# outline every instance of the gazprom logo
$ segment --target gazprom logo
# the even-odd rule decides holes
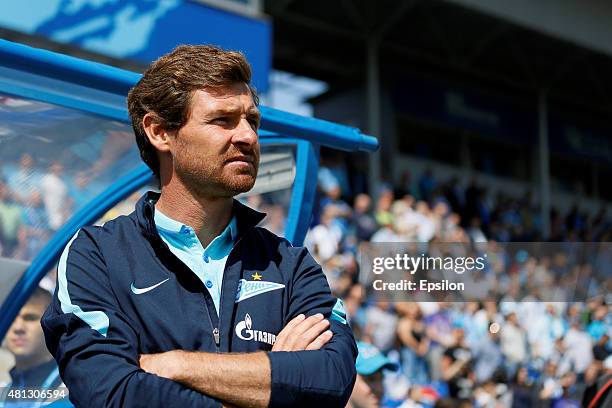
[[[254,341],[266,343],[272,345],[275,343],[276,337],[274,334],[258,330],[253,330],[252,327],[253,323],[251,317],[247,312],[243,321],[238,322],[235,328],[235,332],[238,338],[245,341]]]

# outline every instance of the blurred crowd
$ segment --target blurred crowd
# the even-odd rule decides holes
[[[603,210],[596,214],[586,214],[575,207],[566,214],[551,212],[551,236],[542,238],[540,213],[530,194],[518,197],[502,194],[493,197],[474,180],[464,186],[457,179],[437,180],[431,171],[425,171],[414,183],[406,176],[395,186],[381,184],[376,200],[365,194],[352,194],[349,176],[342,166],[329,166],[324,163],[319,172],[317,198],[305,244],[323,268],[334,294],[342,299],[356,337],[374,359],[361,364],[366,367],[360,374],[351,406],[426,407],[568,407],[579,406],[584,398],[592,398],[598,382],[612,375],[612,310],[610,296],[597,296],[585,302],[545,302],[523,297],[516,282],[524,274],[542,276],[541,282],[556,274],[555,261],[521,257],[507,259],[494,269],[498,283],[506,280],[505,286],[487,287],[488,300],[467,302],[423,301],[398,302],[377,298],[368,289],[368,283],[360,273],[359,250],[364,243],[419,242],[431,245],[437,242],[484,243],[494,252],[504,252],[495,244],[517,241],[611,241],[612,221]],[[55,231],[94,194],[89,183],[106,163],[96,164],[92,170],[67,177],[61,163],[53,162],[45,168],[37,167],[29,154],[23,154],[17,164],[3,164],[0,175],[0,256],[31,261]],[[247,204],[268,213],[267,227],[282,236],[289,196],[288,191],[246,197]],[[604,294],[610,292],[611,256],[603,267],[608,273],[603,284]],[[128,213],[140,195],[135,193],[123,206]]]
[[[377,201],[365,194],[350,195],[349,178],[342,166],[323,166],[319,171],[318,194],[312,227],[307,234],[305,244],[324,269],[333,292],[342,299],[357,339],[364,344],[374,346],[389,362],[381,371],[379,388],[369,377],[375,374],[368,371],[361,373],[352,406],[427,407],[577,407],[592,398],[598,382],[612,375],[612,310],[610,296],[597,296],[585,302],[545,302],[533,297],[522,297],[511,279],[531,270],[546,275],[555,276],[554,260],[529,258],[507,260],[495,273],[509,276],[510,286],[490,292],[486,301],[452,302],[391,301],[375,296],[360,270],[359,247],[368,242],[423,242],[431,246],[436,242],[486,242],[489,247],[511,241],[535,241],[541,238],[539,213],[529,194],[519,198],[499,194],[493,199],[474,181],[464,187],[455,179],[441,182],[428,170],[413,184],[405,182],[400,186],[381,186]],[[609,241],[612,223],[603,210],[594,217],[574,209],[565,215],[553,210],[551,241]],[[359,398],[363,378],[371,386],[370,398]],[[610,269],[608,263],[605,267],[604,294],[610,292]]]
[[[0,164],[0,256],[27,261],[32,260],[56,230],[63,226],[70,216],[97,195],[114,179],[127,169],[132,168],[139,163],[134,159],[133,137],[113,122],[109,128],[83,136],[79,142],[66,145],[63,156],[54,158],[41,156],[35,159],[30,153],[23,153],[14,160],[6,160]]]
[[[2,168],[2,173],[0,177],[0,256],[24,260],[30,260],[37,254],[53,232],[62,226],[72,211],[73,199],[69,193],[68,186],[63,178],[63,166],[58,162],[53,162],[47,169],[43,171],[35,166],[32,156],[28,154],[23,154],[20,159],[18,167],[7,163]]]

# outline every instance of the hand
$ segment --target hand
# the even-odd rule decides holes
[[[277,336],[272,351],[292,351],[317,350],[324,346],[332,337],[333,333],[327,329],[330,324],[328,320],[323,319],[323,315],[320,313],[307,318],[302,313],[290,321]]]
[[[181,373],[184,369],[181,360],[185,352],[178,350],[173,350],[171,351],[155,354],[144,354],[140,355],[139,364],[142,369],[147,372],[153,374],[172,380],[176,381]]]

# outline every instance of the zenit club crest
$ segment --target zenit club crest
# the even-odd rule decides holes
[[[237,303],[243,300],[268,292],[275,290],[281,289],[285,287],[285,285],[280,283],[263,281],[248,281],[242,278],[239,282],[235,303]]]

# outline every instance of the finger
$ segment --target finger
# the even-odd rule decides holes
[[[293,328],[300,324],[300,323],[306,319],[306,316],[303,314],[299,314],[299,315],[292,319],[283,329],[280,334],[281,334],[285,332],[290,332],[294,329]]]
[[[141,355],[139,363],[140,368],[146,372],[150,373],[154,373],[155,367],[155,358],[150,355]]]
[[[319,313],[308,317],[294,326],[290,333],[294,336],[298,334],[298,336],[302,334],[324,319],[323,314]]]
[[[324,346],[333,336],[333,332],[332,334],[331,330],[326,330],[326,331],[322,333],[312,342],[306,347],[306,350],[318,350]]]
[[[281,333],[279,333],[279,334],[276,338],[272,348],[272,351],[289,351],[286,348],[285,342],[286,336],[285,337],[281,337]]]
[[[144,366],[146,366],[150,358],[149,355],[143,354],[142,353],[139,357],[139,366],[144,369]]]
[[[322,320],[313,326],[308,330],[301,335],[297,342],[295,342],[293,347],[294,349],[303,350],[322,333],[328,328],[330,324],[328,320]]]
[[[294,327],[289,333],[285,344],[292,350],[296,350],[296,344],[301,342],[301,338],[303,337],[304,333],[320,322],[321,322],[324,316],[319,313],[314,315],[307,318]],[[307,343],[299,348],[299,350],[303,350]]]
[[[301,322],[306,318],[304,314],[300,314],[292,319],[283,329],[276,337],[275,343],[273,346],[272,351],[288,351],[286,348],[286,342],[287,338],[293,329]]]

